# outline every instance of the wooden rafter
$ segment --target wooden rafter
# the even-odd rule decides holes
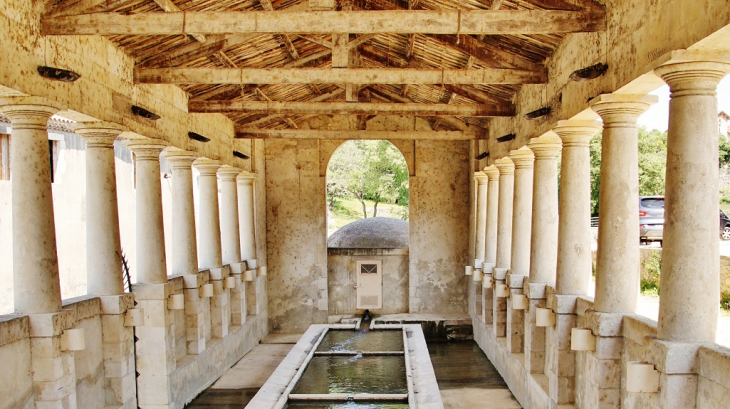
[[[480,139],[483,135],[482,133],[466,131],[421,131],[409,130],[387,131],[353,130],[345,129],[341,130],[277,129],[262,129],[246,127],[236,128],[236,138],[287,139],[313,139],[346,140],[354,139],[389,140],[469,140]]]
[[[42,35],[152,35],[248,33],[293,34],[307,33],[314,34],[348,33],[367,34],[381,33],[468,34],[527,34],[585,32],[602,31],[606,29],[605,13],[598,11],[555,11],[535,10],[503,11],[482,10],[456,11],[389,10],[385,11],[315,11],[241,12],[237,11],[215,12],[183,12],[161,13],[151,12],[125,15],[117,13],[95,13],[42,19],[41,30]]]
[[[310,83],[325,84],[538,84],[547,82],[547,72],[501,69],[427,69],[353,68],[324,69],[314,68],[281,68],[259,69],[254,68],[232,69],[198,68],[143,68],[134,70],[136,83],[167,84],[306,84]]]
[[[360,102],[356,103],[340,102],[276,102],[268,100],[268,102],[218,100],[220,101],[190,101],[188,108],[189,112],[208,113],[238,112],[271,114],[282,114],[301,115],[305,114],[322,115],[330,114],[349,115],[405,115],[428,116],[453,116],[476,117],[510,116],[514,114],[514,107],[496,104],[486,105],[479,104],[459,105],[415,103],[372,103]]]

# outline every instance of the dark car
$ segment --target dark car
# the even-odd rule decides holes
[[[639,213],[640,235],[640,243],[643,244],[656,241],[661,245],[663,238],[664,212],[664,196],[639,196]]]
[[[730,240],[730,219],[721,209],[720,211],[720,238],[725,241]]]

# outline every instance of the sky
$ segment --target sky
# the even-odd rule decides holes
[[[638,124],[645,126],[648,130],[657,129],[661,131],[666,131],[668,126],[669,92],[669,87],[666,85],[649,94],[659,96],[659,102],[655,104],[638,119]],[[730,114],[730,76],[726,76],[720,83],[717,90],[718,102],[718,107],[719,111],[723,111]]]

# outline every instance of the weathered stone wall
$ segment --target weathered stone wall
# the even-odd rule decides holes
[[[328,248],[327,267],[328,275],[329,315],[342,315],[353,314],[357,312],[356,303],[356,264],[357,260],[382,260],[383,309],[372,310],[377,314],[407,313],[409,307],[408,298],[408,278],[409,262],[408,249],[358,249]]]
[[[0,360],[3,364],[3,368],[0,372],[0,409],[31,409],[35,408],[34,392],[32,379],[30,335],[29,330],[29,321],[27,316],[7,316],[0,316]]]
[[[330,303],[327,285],[326,219],[325,186],[326,161],[339,144],[312,140],[266,140],[267,243],[269,254],[269,287],[272,295],[269,305],[272,332],[303,332],[312,323],[326,323]],[[410,179],[409,313],[450,313],[467,312],[466,280],[462,270],[469,256],[469,143],[465,141],[410,141],[396,146],[407,153],[409,145],[415,147],[409,169],[416,172]],[[394,130],[413,127],[413,122],[401,123],[399,116],[388,122],[374,122],[373,127],[389,126]],[[333,126],[328,122],[319,126]]]
[[[416,146],[416,176],[410,178],[410,272],[410,313],[463,313],[467,311],[467,282],[462,268],[468,262],[469,252],[470,178],[469,142],[461,141],[442,142],[436,141],[417,141]]]

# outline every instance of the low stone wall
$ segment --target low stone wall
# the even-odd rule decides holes
[[[657,340],[657,325],[655,321],[633,314],[611,314],[594,312],[592,299],[585,297],[557,296],[549,286],[546,290],[548,305],[556,314],[556,325],[547,329],[552,335],[540,340],[546,352],[546,368],[555,371],[551,379],[542,372],[530,371],[524,353],[511,352],[507,337],[497,337],[492,325],[485,324],[475,302],[476,285],[469,283],[469,310],[473,323],[475,340],[501,374],[514,396],[524,409],[539,409],[561,407],[583,409],[593,409],[606,407],[635,409],[652,408],[679,408],[718,409],[725,408],[730,400],[730,349],[714,344],[689,344]],[[656,392],[631,392],[627,390],[627,373],[629,365],[635,363],[650,363],[658,373],[659,384]],[[571,327],[589,329],[596,343],[592,350],[571,351]],[[573,394],[573,403],[559,403],[564,397]],[[526,321],[525,332],[529,332],[534,322]],[[573,320],[572,324],[566,327],[565,322]]]
[[[0,360],[3,364],[3,369],[0,373],[0,397],[0,409],[30,409],[35,408],[34,392],[31,374],[31,345],[29,329],[29,320],[27,316],[13,315],[0,316]]]

